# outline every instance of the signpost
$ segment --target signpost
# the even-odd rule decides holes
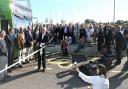
[[[115,22],[115,0],[114,1],[114,7],[113,18],[113,22]]]

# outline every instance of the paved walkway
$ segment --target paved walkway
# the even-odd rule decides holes
[[[73,68],[63,69],[58,66],[59,65],[53,64],[47,64],[47,69],[45,73],[40,72],[36,72],[37,63],[32,61],[30,62],[32,63],[24,65],[23,68],[14,70],[10,75],[12,76],[6,80],[0,81],[0,89],[86,89],[88,84],[83,82],[79,77],[78,77],[76,72],[71,69]],[[126,64],[126,59],[125,57],[122,61],[122,64],[116,67],[110,71],[109,71],[108,75],[110,80],[110,89],[128,89],[128,66]]]

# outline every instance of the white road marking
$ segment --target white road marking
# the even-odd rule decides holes
[[[128,71],[116,71],[113,70],[109,72],[116,73],[128,73]]]

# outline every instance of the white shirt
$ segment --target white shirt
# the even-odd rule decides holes
[[[88,29],[86,30],[87,36],[88,37],[92,36],[91,35],[91,30]]]
[[[120,30],[122,31],[118,31],[123,35],[124,30]]]
[[[90,32],[91,36],[94,32],[94,28],[90,29],[91,34]]]
[[[104,76],[88,76],[79,71],[79,78],[80,76],[82,80],[86,82],[91,83],[93,85],[93,89],[109,89],[109,81],[106,77],[105,79]]]
[[[42,41],[44,38],[45,34],[42,34]]]
[[[86,30],[87,36],[87,41],[92,42],[94,42],[93,38],[91,36],[93,33],[93,29],[88,29]]]
[[[47,31],[47,28],[46,27],[42,28],[46,31]]]
[[[31,37],[32,35],[31,31],[30,30],[29,33]]]
[[[65,27],[64,32],[65,33],[67,33],[67,27]]]

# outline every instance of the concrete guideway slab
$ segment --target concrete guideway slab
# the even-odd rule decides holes
[[[14,70],[10,75],[12,76],[6,80],[0,81],[0,89],[86,89],[88,84],[82,81],[78,76],[76,72],[77,71],[72,70],[72,68],[66,69],[57,67],[59,66],[57,65],[51,64],[47,64],[47,68],[45,73],[35,71],[37,67],[37,63],[33,62],[32,62],[29,64],[23,65],[23,68]],[[127,89],[128,85],[128,65],[126,61],[126,57],[125,56],[122,60],[122,61],[121,65],[117,66],[108,72],[108,77],[110,81],[110,89]]]

